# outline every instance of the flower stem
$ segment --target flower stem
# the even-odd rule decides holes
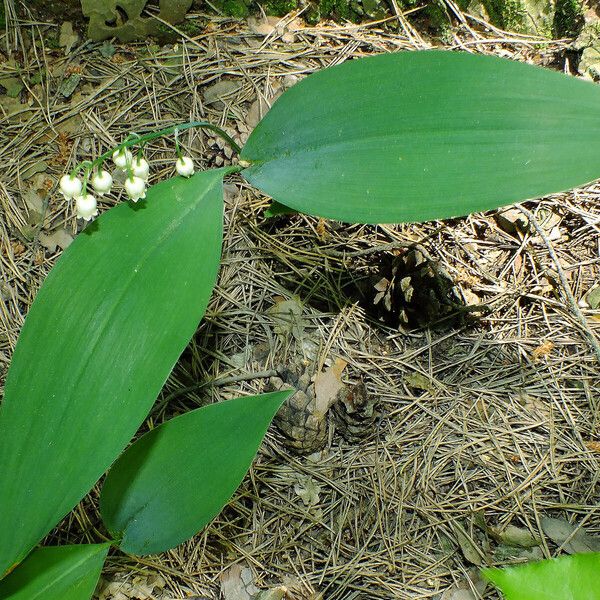
[[[169,127],[158,131],[152,132],[142,135],[135,134],[134,136],[130,135],[120,144],[116,148],[106,152],[94,160],[92,164],[92,168],[98,165],[101,165],[103,161],[111,157],[116,150],[127,148],[137,145],[143,144],[154,139],[189,129],[194,128],[206,128],[215,132],[227,142],[235,152],[239,154],[241,150],[240,146],[222,129],[210,123],[202,121],[195,121]],[[82,168],[83,163],[75,168],[78,170]]]

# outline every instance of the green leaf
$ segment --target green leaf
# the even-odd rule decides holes
[[[14,571],[0,582],[0,600],[89,600],[95,588],[110,545],[110,543],[93,545],[80,545],[38,548]]]
[[[296,210],[288,207],[274,200],[269,207],[265,210],[264,215],[267,218],[271,218],[276,216],[294,214],[298,214]]]
[[[587,553],[560,557],[555,559],[540,561],[503,569],[483,569],[483,575],[497,586],[508,600],[600,600],[600,553]]]
[[[252,164],[243,173],[245,178],[277,201],[302,212],[350,222],[377,223],[441,219],[489,209],[581,185],[600,176],[600,86],[545,69],[489,56],[439,51],[421,51],[382,55],[355,60],[315,73],[282,94],[251,135],[239,158]]]
[[[217,515],[238,487],[248,469],[274,414],[292,391],[281,391],[215,403],[184,414],[162,424],[142,437],[123,453],[108,474],[101,494],[100,505],[103,520],[115,538],[121,540],[120,547],[126,552],[143,555],[165,551],[176,546],[194,535]]]
[[[145,417],[167,377],[194,332],[206,308],[219,268],[223,215],[222,178],[227,170],[200,173],[189,179],[176,177],[149,188],[146,200],[135,205],[124,203],[106,212],[74,240],[45,281],[30,310],[17,345],[7,377],[4,400],[0,408],[0,575],[23,558],[31,548],[78,502],[121,452]]]

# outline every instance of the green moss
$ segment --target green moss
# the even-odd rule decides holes
[[[186,19],[184,22],[178,25],[178,28],[186,34],[191,37],[198,35],[202,32],[203,28],[199,25],[197,21],[193,19]]]
[[[582,30],[584,23],[584,19],[582,6],[580,0],[556,0],[556,6],[554,18],[554,32],[557,37],[576,37]]]
[[[490,16],[495,22],[499,23],[502,28],[508,31],[514,31],[519,32],[525,30],[527,15],[525,8],[521,0],[486,0],[485,4]]]
[[[268,15],[283,16],[287,14],[292,11],[297,9],[299,4],[298,0],[266,0],[261,3],[265,10]]]
[[[440,0],[433,0],[424,8],[424,13],[428,21],[428,26],[435,35],[439,36],[442,41],[449,42],[452,40],[452,30],[450,18],[444,6]]]
[[[228,16],[241,19],[248,17],[250,13],[250,7],[253,3],[252,0],[213,0],[212,5],[219,11]]]

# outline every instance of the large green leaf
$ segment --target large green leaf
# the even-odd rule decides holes
[[[216,403],[184,414],[162,424],[142,437],[121,456],[109,472],[102,490],[100,504],[103,520],[124,551],[137,554],[157,553],[174,547],[192,536],[214,518],[230,498],[242,480],[276,411],[292,392],[282,391]]]
[[[195,330],[203,314],[218,273],[222,235],[222,179],[225,169],[197,174],[188,180],[178,177],[149,188],[146,201],[134,206],[124,203],[102,215],[75,240],[46,279],[31,308],[13,356],[0,413],[0,575],[21,559],[83,496],[125,447],[149,410],[167,376]]]
[[[487,578],[500,588],[507,600],[600,600],[600,553],[586,553],[546,560],[503,569],[487,569],[482,572]]]
[[[0,582],[0,600],[89,600],[96,586],[110,544],[96,544],[38,548],[14,571]]]
[[[281,96],[252,133],[240,157],[253,164],[242,173],[248,181],[282,203],[301,212],[352,222],[381,223],[445,218],[493,208],[580,185],[600,177],[600,86],[547,70],[494,57],[442,51],[424,51],[382,55],[347,62],[309,76]]]

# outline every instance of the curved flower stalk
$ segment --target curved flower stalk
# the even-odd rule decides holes
[[[150,164],[143,155],[143,147],[147,142],[160,137],[174,134],[177,154],[175,165],[176,173],[189,179],[195,172],[194,163],[190,157],[182,155],[177,138],[179,132],[191,128],[207,128],[217,133],[238,153],[242,150],[233,139],[222,129],[206,122],[198,121],[174,126],[142,135],[132,133],[117,147],[106,152],[92,161],[86,160],[77,165],[72,172],[61,177],[59,184],[60,191],[66,200],[75,199],[76,216],[87,221],[98,215],[96,198],[86,191],[89,183],[99,197],[112,191],[114,181],[113,176],[103,168],[104,161],[111,160],[116,167],[125,171],[127,176],[123,185],[130,200],[136,202],[145,198],[150,171]],[[140,147],[135,156],[131,149],[136,146]],[[78,177],[79,171],[84,171],[83,180]]]

